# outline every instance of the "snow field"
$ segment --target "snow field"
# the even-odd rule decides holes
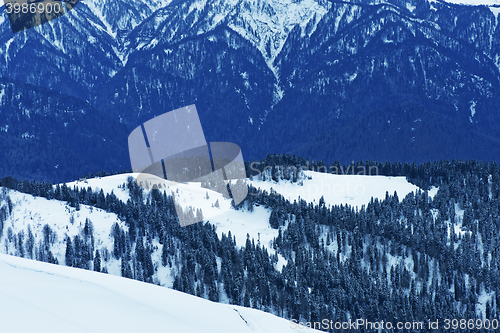
[[[360,209],[362,205],[367,205],[370,201],[372,197],[381,200],[385,198],[387,191],[390,196],[396,191],[400,200],[405,197],[408,193],[416,191],[420,188],[408,182],[405,177],[370,176],[364,175],[340,175],[328,173],[321,173],[310,171],[304,171],[306,178],[302,181],[303,185],[287,181],[283,181],[279,183],[268,181],[253,180],[249,182],[255,187],[265,190],[269,193],[272,189],[291,202],[302,199],[306,201],[318,204],[321,197],[323,196],[326,205],[349,205]],[[429,191],[429,196],[432,197],[437,193],[438,188],[434,188]]]
[[[1,297],[0,310],[2,321],[2,332],[37,332],[42,333],[77,332],[135,332],[204,333],[260,332],[264,333],[297,332],[306,332],[306,330],[291,329],[288,321],[268,313],[252,309],[216,303],[169,289],[120,277],[24,259],[0,254],[0,293]]]

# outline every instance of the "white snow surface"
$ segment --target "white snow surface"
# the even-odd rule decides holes
[[[485,6],[489,7],[489,8],[495,16],[497,19],[500,12],[500,0],[444,0],[444,1],[449,3],[462,5],[477,6]]]
[[[272,229],[269,224],[270,210],[266,209],[263,207],[255,207],[252,213],[245,210],[230,210],[209,220],[210,223],[216,226],[219,237],[224,233],[227,235],[231,230],[231,235],[235,237],[237,246],[245,246],[247,232],[250,236],[250,240],[254,239],[255,243],[260,242],[261,246],[264,246],[274,254],[274,250],[271,248],[270,243],[274,238],[278,236],[278,229]]]
[[[95,272],[44,263],[0,254],[0,310],[2,321],[2,332],[36,332],[41,333],[78,332],[126,332],[212,333],[231,333],[260,332],[264,333],[297,332],[306,332],[306,329],[291,329],[289,321],[258,310],[213,302],[166,288],[133,280]],[[308,328],[307,332],[314,332]]]
[[[359,209],[370,202],[372,197],[383,201],[387,192],[392,195],[396,192],[401,201],[408,193],[418,191],[419,187],[408,182],[405,177],[368,176],[360,175],[339,175],[309,171],[303,171],[306,179],[302,180],[303,185],[282,180],[278,183],[271,181],[249,180],[248,183],[269,193],[272,189],[283,196],[291,202],[302,199],[309,202],[318,204],[322,195],[326,205],[350,205]],[[251,240],[267,248],[270,254],[276,253],[271,246],[271,241],[278,236],[278,230],[271,228],[269,224],[270,210],[257,206],[251,213],[245,209],[236,211],[226,207],[228,200],[224,200],[225,211],[208,219],[208,222],[216,226],[219,238],[224,232],[227,236],[230,230],[231,235],[235,237],[237,246],[244,246],[248,233]],[[437,193],[438,189],[434,187],[427,193],[432,198]]]
[[[118,223],[123,229],[127,230],[126,226],[114,213],[110,213],[97,208],[81,205],[79,211],[71,207],[65,202],[38,197],[11,190],[7,191],[13,203],[13,210],[6,222],[4,227],[3,238],[0,233],[0,242],[2,240],[1,251],[10,254],[16,254],[16,250],[12,245],[6,246],[7,229],[10,227],[15,235],[22,231],[26,240],[29,225],[35,239],[35,244],[38,245],[43,239],[43,229],[45,225],[48,225],[55,235],[54,246],[50,249],[61,264],[65,263],[65,235],[72,237],[81,234],[87,218],[91,221],[94,229],[94,234],[96,245],[96,249],[100,250],[104,248],[113,249],[113,240],[110,234],[111,228],[114,223]],[[115,274],[120,274],[119,269],[117,272],[113,271],[112,267],[108,267],[109,272]],[[73,223],[69,222],[71,218],[75,221]]]
[[[456,4],[470,5],[475,6],[482,5],[489,6],[496,5],[500,5],[500,0],[443,0],[446,2]]]
[[[255,0],[250,0],[240,7],[240,17],[228,25],[230,27],[257,46],[272,69],[274,60],[281,50],[287,38],[289,33],[295,26],[299,25],[303,36],[312,34],[314,31],[318,22],[328,10],[328,4],[322,5],[313,0],[271,0],[267,1]],[[311,24],[312,29],[306,33],[307,24]]]
[[[201,187],[199,183],[191,183],[185,184],[169,182],[164,183],[169,186],[166,190],[167,194],[175,193],[177,199],[176,202],[185,208],[191,206],[202,209],[204,220],[216,226],[218,236],[222,237],[222,233],[228,235],[231,230],[231,235],[236,237],[237,246],[245,246],[247,234],[254,240],[256,244],[260,241],[261,246],[265,246],[270,252],[274,253],[270,246],[271,240],[278,236],[278,230],[270,228],[269,222],[270,210],[256,206],[252,212],[231,209],[231,201],[225,198],[219,193]],[[104,194],[114,193],[118,198],[124,202],[128,201],[129,195],[126,186],[128,177],[138,178],[139,173],[129,173],[97,178],[82,180],[66,183],[72,190],[75,186],[80,189],[91,187],[93,191],[103,190]],[[168,274],[157,274],[163,285],[169,286]],[[70,208],[53,207],[47,211],[59,211]],[[61,220],[65,223],[69,220],[69,214]],[[113,240],[109,239],[108,248],[112,248]],[[106,225],[108,235],[112,224]],[[47,215],[45,219],[54,220],[53,216]],[[16,191],[16,195],[27,196]],[[93,216],[88,217],[94,222]],[[214,204],[218,201],[218,207]],[[39,210],[35,207],[34,212]],[[63,250],[61,256],[65,255]]]
[[[303,185],[297,183],[285,182],[275,183],[277,182],[255,180],[249,181],[253,186],[265,190],[269,193],[272,189],[291,202],[301,199],[310,202],[318,204],[323,195],[326,205],[349,205],[360,209],[362,205],[367,205],[370,201],[372,197],[381,200],[385,198],[387,192],[392,195],[396,192],[400,200],[404,198],[408,193],[417,191],[419,187],[408,182],[405,177],[393,177],[369,175],[340,175],[328,173],[321,173],[310,171],[304,171],[306,178],[302,181]],[[431,198],[437,193],[438,188],[433,188],[428,193]]]
[[[112,252],[114,240],[110,234],[112,225],[116,222],[126,230],[125,224],[114,214],[81,204],[79,212],[64,202],[37,197],[10,190],[8,192],[14,204],[14,209],[6,222],[3,235],[0,235],[1,252],[19,256],[13,242],[6,242],[9,226],[15,235],[22,231],[26,240],[29,225],[38,247],[43,238],[43,228],[47,223],[57,237],[51,251],[62,265],[65,260],[65,235],[72,237],[82,233],[87,218],[92,221],[97,250]],[[326,205],[334,205],[347,204],[358,208],[369,203],[372,198],[384,199],[387,191],[391,196],[396,191],[401,201],[408,193],[418,190],[417,186],[408,183],[404,177],[367,176],[359,175],[338,175],[308,171],[303,171],[304,178],[299,181],[302,185],[285,181],[276,182],[270,181],[248,180],[254,187],[263,189],[269,192],[273,189],[292,202],[299,199],[318,204],[322,195]],[[271,241],[278,236],[278,230],[271,228],[269,224],[270,210],[260,206],[255,206],[252,212],[246,209],[232,210],[230,200],[224,198],[221,194],[201,187],[199,183],[178,184],[166,182],[169,187],[164,189],[168,194],[175,193],[177,200],[184,208],[190,206],[202,209],[205,223],[215,224],[218,236],[231,234],[236,240],[237,246],[244,246],[248,235],[251,240],[268,250],[269,254],[275,254]],[[114,193],[124,203],[130,198],[126,186],[128,177],[137,177],[139,174],[121,174],[106,177],[75,181],[67,184],[71,188],[77,187],[81,189],[91,187],[94,192],[102,190],[106,194]],[[167,267],[159,267],[154,277],[163,286],[172,287],[172,272]],[[111,274],[121,276],[119,262],[111,256],[103,265]],[[159,246],[151,256],[159,260],[161,253],[161,244],[155,244]],[[276,268],[280,270],[285,263],[280,257]],[[438,188],[434,188],[428,192],[431,198],[437,193]]]
[[[153,183],[161,183],[168,196],[174,193],[176,199],[176,203],[185,208],[190,206],[202,209],[205,220],[229,210],[231,205],[230,200],[224,199],[220,193],[201,187],[201,183],[194,182],[185,184],[166,181],[156,177],[142,178]],[[129,198],[129,194],[126,185],[130,176],[136,179],[141,174],[137,173],[126,173],[111,176],[81,180],[68,183],[66,185],[72,189],[76,187],[81,190],[91,187],[93,191],[98,191],[103,190],[104,194],[109,194],[114,193],[118,199],[126,203]],[[217,200],[219,203],[219,207],[214,207]],[[145,189],[147,194],[150,191]]]
[[[304,171],[303,186],[285,181],[278,183],[270,181],[248,180],[253,186],[270,192],[271,188],[282,195],[291,202],[301,199],[317,204],[323,195],[326,205],[349,205],[360,208],[369,203],[372,197],[384,200],[387,191],[391,196],[396,191],[400,200],[404,198],[408,193],[416,191],[418,187],[406,181],[405,177],[367,176],[361,175],[339,175],[309,171]],[[230,232],[235,237],[237,246],[244,246],[248,233],[250,238],[268,249],[271,254],[275,253],[270,244],[272,239],[278,236],[278,230],[271,228],[269,224],[270,210],[263,207],[255,207],[252,213],[245,209],[237,210],[231,209],[230,200],[224,199],[221,194],[201,187],[199,183],[177,184],[170,182],[166,182],[169,186],[166,194],[176,193],[179,202],[183,207],[194,206],[202,209],[204,220],[216,226],[219,237]],[[123,186],[127,181],[128,176],[137,177],[138,173],[130,173],[72,182],[67,184],[71,189],[75,186],[81,189],[91,187],[94,191],[102,189],[105,194],[113,192],[120,200],[126,202],[129,196],[128,191]],[[431,198],[437,193],[438,188],[432,188],[428,193]],[[219,208],[213,206],[217,200],[219,204]]]
[[[94,191],[98,192],[102,189],[105,194],[110,194],[113,192],[117,198],[124,202],[128,201],[129,195],[127,188],[122,186],[127,184],[127,178],[130,176],[135,177],[139,174],[128,173],[126,174],[121,174],[110,176],[95,178],[87,179],[83,179],[67,183],[66,184],[69,188],[73,189],[75,187],[79,189],[79,190],[86,189],[89,187]]]

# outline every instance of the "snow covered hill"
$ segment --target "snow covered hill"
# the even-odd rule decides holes
[[[132,332],[207,333],[237,333],[253,332],[257,333],[310,332],[314,330],[291,329],[289,321],[264,312],[247,308],[216,303],[173,290],[116,276],[49,264],[0,254],[0,313],[2,332],[37,332],[42,333],[77,332]]]
[[[92,231],[95,250],[99,250],[102,258],[102,267],[111,274],[121,276],[120,261],[113,257],[114,240],[112,234],[112,228],[115,224],[127,231],[127,226],[116,214],[83,204],[76,208],[66,202],[38,197],[3,188],[0,192],[0,206],[8,207],[7,196],[12,206],[0,235],[0,253],[3,253],[46,261],[42,250],[49,242],[51,255],[60,264],[65,264],[66,244],[67,237],[73,238],[78,235],[84,241],[89,227]],[[350,205],[359,209],[373,198],[384,199],[387,191],[391,196],[396,192],[401,199],[411,192],[418,191],[418,187],[407,182],[404,177],[365,176],[359,175],[338,175],[308,171],[304,171],[300,184],[283,180],[279,182],[258,180],[256,176],[247,182],[253,186],[269,192],[275,190],[291,202],[301,199],[317,205],[323,196],[326,205]],[[184,206],[193,205],[202,209],[206,222],[215,226],[219,238],[231,232],[238,246],[244,246],[248,235],[274,254],[271,244],[278,235],[278,230],[270,227],[269,220],[271,211],[263,207],[255,207],[252,211],[231,209],[230,200],[223,198],[221,194],[199,187],[199,184],[176,184],[165,191],[170,195],[173,191],[179,197],[184,199]],[[96,193],[102,192],[102,197],[112,195],[124,203],[131,197],[126,186],[130,177],[137,177],[137,174],[122,174],[76,181],[67,184],[67,188],[83,190],[89,188]],[[171,287],[176,270],[157,264],[158,270],[154,275],[154,281],[163,286]],[[160,263],[163,245],[156,243],[152,256],[154,262]],[[276,268],[281,269],[284,263],[280,255]],[[428,192],[431,197],[437,192],[435,188]]]
[[[348,289],[355,293],[352,299],[363,299],[369,292],[370,298],[379,299],[390,291],[391,299],[384,300],[382,319],[393,316],[396,297],[407,297],[406,293],[411,292],[416,301],[426,305],[436,293],[449,300],[441,305],[461,317],[467,304],[469,315],[487,318],[497,314],[497,291],[486,283],[482,285],[478,272],[494,277],[494,270],[487,268],[497,263],[488,219],[474,220],[465,195],[480,196],[486,200],[497,200],[499,178],[492,167],[490,176],[479,166],[483,178],[458,178],[453,185],[438,181],[431,182],[412,177],[416,184],[441,186],[425,193],[401,177],[389,177],[328,174],[306,171],[292,177],[296,184],[263,174],[249,180],[251,196],[235,209],[231,208],[203,222],[181,228],[175,216],[175,205],[168,193],[191,193],[195,202],[209,207],[214,199],[221,208],[229,207],[229,201],[194,184],[186,184],[161,192],[140,189],[129,174],[83,180],[62,186],[3,178],[0,193],[0,253],[59,264],[60,266],[28,266],[0,258],[0,292],[2,299],[13,299],[5,313],[12,313],[10,325],[23,313],[32,311],[34,320],[66,331],[73,325],[96,331],[91,324],[111,331],[110,322],[119,322],[117,328],[139,329],[128,321],[135,316],[123,308],[132,309],[146,323],[139,327],[150,331],[156,323],[173,325],[169,331],[203,331],[206,324],[218,332],[241,332],[238,326],[248,322],[249,330],[264,331],[269,326],[258,321],[273,316],[248,314],[238,306],[260,310],[289,319],[337,318],[332,310],[351,314],[353,310],[343,304]],[[227,329],[219,327],[220,321],[203,308],[203,304],[213,304],[199,299],[207,299],[224,304],[214,305],[222,315],[228,318]],[[448,266],[438,260],[444,251],[456,251],[457,264]],[[183,327],[193,313],[203,313],[199,323],[191,327]],[[477,297],[471,306],[464,296],[473,291]],[[83,268],[109,274],[99,275],[74,268]],[[193,295],[183,298],[167,288]],[[300,308],[308,304],[318,304],[318,308]],[[464,191],[479,187],[477,193],[469,194]],[[257,194],[256,186],[270,192]],[[459,166],[447,166],[446,170],[460,170]],[[147,286],[121,277],[147,282]],[[22,322],[23,331],[32,324]],[[80,317],[95,320],[82,323]],[[285,319],[283,329],[291,329]],[[450,200],[450,193],[461,193]],[[378,290],[381,280],[385,287]],[[419,174],[411,168],[409,174]],[[291,203],[283,199],[297,200]]]
[[[496,24],[498,24],[498,16],[500,12],[500,1],[498,0],[443,0],[446,2],[454,4],[473,6],[484,6],[488,7],[495,16],[496,20]]]
[[[366,175],[340,175],[310,171],[304,171],[301,182],[295,183],[284,180],[277,182],[269,180],[264,181],[255,176],[247,182],[254,187],[268,192],[275,191],[291,202],[302,199],[309,203],[318,204],[322,196],[327,206],[341,205],[348,205],[358,209],[368,204],[372,198],[383,200],[387,194],[392,195],[396,192],[400,199],[404,198],[408,193],[421,190],[418,186],[411,184],[403,177],[370,176]],[[224,199],[220,194],[210,190],[199,188],[199,184],[175,184],[174,191],[178,191],[181,197],[189,195],[193,203],[202,208],[205,220],[216,226],[219,237],[224,233],[227,235],[229,231],[235,236],[238,246],[244,246],[247,233],[251,239],[259,240],[262,245],[268,247],[273,238],[278,237],[278,230],[271,228],[269,224],[270,211],[262,207],[257,207],[252,211],[230,209],[230,200]],[[81,189],[89,186],[96,191],[103,189],[104,193],[113,193],[121,200],[126,202],[128,198],[128,193],[124,185],[130,175],[136,178],[137,174],[123,174],[68,183],[71,188],[75,186]],[[431,199],[437,193],[438,189],[434,187],[428,192]],[[220,208],[214,208],[214,203],[218,200]],[[204,196],[209,192],[209,200]],[[187,205],[191,202],[186,201],[183,205]],[[171,193],[171,188],[166,192]]]
[[[387,191],[390,196],[396,192],[400,198],[404,198],[407,194],[418,190],[418,187],[410,183],[403,177],[396,177],[357,175],[322,173],[311,171],[304,171],[305,178],[300,184],[284,181],[277,183],[269,181],[254,180],[250,181],[253,186],[269,192],[273,190],[282,195],[291,202],[301,199],[313,203],[319,203],[320,198],[323,197],[326,205],[348,205],[360,209],[362,205],[367,205],[372,198],[384,199]],[[432,198],[437,192],[437,188],[432,188],[429,194]]]
[[[456,4],[460,4],[476,6],[482,6],[480,5],[489,6],[500,6],[500,1],[498,0],[445,0],[445,2],[453,3]]]
[[[59,264],[65,264],[66,238],[83,234],[87,225],[92,229],[96,250],[100,251],[103,258],[102,267],[111,274],[120,276],[120,262],[110,255],[113,251],[112,227],[116,224],[127,231],[125,223],[119,219],[117,215],[92,206],[80,205],[78,209],[65,202],[38,197],[3,188],[0,204],[8,196],[12,203],[13,208],[0,236],[0,252],[39,260],[43,260],[42,255],[38,252],[44,245],[45,238],[50,239],[50,251]],[[326,206],[349,205],[357,209],[367,205],[372,198],[383,200],[388,192],[391,196],[396,192],[402,200],[408,193],[419,191],[418,187],[410,183],[403,177],[368,176],[360,175],[339,175],[309,171],[303,171],[300,183],[293,183],[282,179],[278,182],[253,177],[247,182],[258,189],[278,193],[291,202],[303,200],[309,203],[318,204],[323,196]],[[270,227],[269,219],[272,210],[262,207],[255,207],[250,211],[246,209],[238,210],[231,209],[231,202],[219,193],[202,188],[197,183],[183,184],[168,183],[172,186],[165,191],[169,196],[173,193],[182,198],[184,208],[191,205],[201,208],[206,222],[215,226],[219,237],[230,232],[235,239],[238,246],[244,246],[248,235],[273,254],[272,242],[278,235],[278,230]],[[130,177],[134,178],[139,175],[132,173],[74,181],[66,184],[69,189],[85,190],[89,188],[96,193],[102,192],[104,196],[113,195],[124,203],[131,197],[126,185]],[[173,273],[169,268],[159,265],[158,270],[153,279],[163,286],[172,287]],[[158,244],[151,257],[158,262],[161,256],[162,245]],[[285,263],[279,254],[279,262],[276,266],[281,269]],[[437,192],[437,188],[432,188],[428,196],[433,197]],[[19,246],[27,242],[33,245]]]

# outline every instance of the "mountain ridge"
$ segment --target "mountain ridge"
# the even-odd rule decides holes
[[[3,178],[0,191],[0,226],[1,250],[18,256],[108,273],[165,286],[210,300],[264,310],[288,319],[315,322],[327,319],[342,323],[350,318],[365,318],[369,321],[387,321],[408,320],[422,322],[450,313],[458,317],[496,321],[500,300],[496,225],[500,193],[500,176],[498,164],[475,161],[441,161],[420,166],[406,163],[372,163],[346,166],[317,164],[295,156],[271,155],[253,168],[254,174],[247,199],[226,214],[183,228],[179,225],[171,195],[178,190],[147,190],[139,188],[127,174],[103,178],[82,179],[65,186]],[[203,190],[205,204],[219,200],[212,208],[225,207],[229,201]],[[351,174],[363,167],[377,170],[386,177]],[[305,171],[295,174],[302,167],[326,172]],[[422,332],[431,332],[424,326]]]
[[[269,153],[294,153],[312,158],[347,163],[353,160],[379,159],[413,161],[462,158],[496,160],[500,153],[500,112],[500,32],[496,13],[486,6],[463,6],[438,1],[410,0],[342,2],[305,1],[235,1],[222,5],[216,0],[190,1],[179,2],[158,1],[148,6],[138,2],[116,2],[108,6],[106,1],[88,6],[84,1],[70,13],[53,22],[15,35],[8,33],[8,23],[5,18],[0,28],[4,33],[0,39],[0,76],[39,86],[79,98],[130,130],[147,120],[168,111],[190,104],[197,105],[207,141],[230,141],[239,144],[245,157],[250,160],[261,158]],[[122,142],[123,148],[112,157],[118,162],[113,169],[128,169],[125,136],[119,136],[106,141]],[[7,106],[16,96],[4,96],[0,110],[23,113],[18,107]],[[481,141],[483,136],[491,137],[489,150]],[[99,172],[89,163],[83,173]],[[21,139],[24,133],[11,131],[7,134]],[[89,122],[79,121],[80,127],[93,127]],[[78,148],[70,142],[66,142],[68,150]],[[92,156],[85,153],[82,160],[91,161]],[[80,177],[80,172],[63,180]],[[36,70],[27,71],[27,62]],[[101,170],[111,168],[102,164]]]

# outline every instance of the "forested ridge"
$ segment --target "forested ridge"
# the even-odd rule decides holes
[[[10,176],[55,182],[70,181],[93,170],[124,170],[130,164],[126,141],[130,132],[142,123],[175,109],[195,103],[207,142],[232,142],[238,144],[247,159],[262,158],[270,152],[291,153],[318,159],[338,160],[343,163],[363,159],[421,162],[448,159],[498,160],[500,153],[500,28],[498,22],[498,4],[468,6],[442,1],[414,0],[356,0],[342,1],[308,0],[252,1],[190,0],[176,1],[102,0],[97,2],[80,2],[69,14],[33,29],[13,34],[5,12],[0,20],[0,138],[0,177]]]
[[[79,236],[66,238],[66,265],[105,272],[106,261],[120,260],[122,276],[157,284],[154,276],[160,266],[169,266],[174,275],[172,288],[204,298],[266,310],[288,319],[315,322],[325,319],[342,322],[359,318],[371,321],[408,322],[451,319],[498,319],[500,296],[499,252],[500,204],[500,169],[497,164],[474,161],[441,161],[422,164],[365,162],[353,163],[350,169],[376,167],[380,175],[403,176],[423,189],[402,198],[396,193],[387,193],[383,200],[374,199],[358,210],[342,205],[330,207],[321,200],[316,204],[303,201],[289,202],[277,193],[266,193],[250,186],[247,200],[233,208],[249,212],[259,205],[271,210],[269,224],[279,232],[271,245],[273,252],[256,239],[247,238],[245,246],[239,248],[231,234],[218,237],[214,226],[209,223],[200,223],[180,228],[172,198],[159,190],[146,191],[138,187],[131,177],[126,185],[130,194],[128,202],[122,202],[113,194],[50,184],[4,178],[0,186],[38,196],[65,201],[77,210],[82,204],[116,213],[128,228],[115,224],[110,231],[114,241],[113,249],[100,249],[94,244],[91,220]],[[13,234],[6,223],[13,206],[6,189],[0,193],[0,234],[4,243],[16,243],[16,255],[55,263],[51,250],[54,241],[49,226],[42,244],[32,244],[30,235]],[[299,169],[302,165],[315,170],[332,170],[329,165],[288,155],[270,155],[258,163],[260,170],[268,170],[253,176],[275,181],[308,181],[289,174],[272,172],[289,165]],[[276,267],[279,253],[287,262],[280,271]],[[427,192],[433,185],[440,190],[432,199]],[[405,330],[409,332],[431,332],[425,324],[422,330]],[[161,251],[161,260],[154,261],[154,251]]]

